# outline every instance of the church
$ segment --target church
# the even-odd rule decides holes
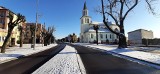
[[[92,22],[91,17],[87,14],[89,13],[86,5],[86,1],[84,4],[84,6],[82,12],[82,17],[80,18],[81,22],[81,29],[80,33],[81,31],[80,36],[80,42],[85,43],[92,43],[96,42],[96,32],[93,27],[94,25],[98,25],[99,29],[98,30],[98,42],[101,43],[111,43],[118,42],[118,36],[109,31],[108,29],[103,22]],[[108,25],[115,31],[119,31],[119,27],[115,24],[111,22],[108,22]]]

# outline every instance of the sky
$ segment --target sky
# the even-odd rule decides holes
[[[16,13],[20,13],[26,17],[27,22],[35,22],[36,20],[36,8],[40,17],[38,18],[38,22],[44,24],[45,22],[46,26],[46,27],[53,26],[57,29],[56,30],[54,34],[57,40],[58,39],[59,39],[67,36],[74,33],[79,36],[80,32],[80,19],[82,15],[82,11],[84,3],[86,1],[88,10],[89,10],[89,16],[91,16],[93,22],[94,21],[102,22],[102,16],[96,12],[95,13],[95,8],[100,5],[100,0],[41,0],[38,1],[38,7],[36,7],[36,0],[0,0],[0,6],[3,6],[7,8]],[[137,29],[141,29],[152,30],[155,38],[160,38],[160,17],[154,16],[152,14],[148,13],[146,6],[143,1],[141,3],[137,5],[134,9],[127,17],[124,24],[125,32],[126,36],[128,36],[127,32],[133,31]],[[158,8],[160,9],[160,5],[159,7],[157,5],[157,9]],[[113,22],[110,18],[109,21],[111,21]]]

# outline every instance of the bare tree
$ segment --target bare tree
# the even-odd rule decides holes
[[[119,36],[119,44],[118,48],[126,48],[127,46],[126,38],[125,35],[124,22],[126,18],[129,13],[130,12],[136,7],[139,2],[139,0],[101,0],[102,6],[102,7],[100,11],[102,13],[103,17],[103,21],[107,28],[113,33]],[[117,26],[119,27],[120,31],[118,32],[111,29],[108,24],[108,19],[109,17],[113,19]],[[154,10],[152,6],[151,5],[152,2],[157,0],[145,0],[148,6],[150,11],[154,14],[155,14],[153,10]]]
[[[48,27],[48,31],[46,32],[42,32],[42,33],[44,37],[44,46],[46,46],[50,44],[52,39],[51,39],[53,35],[52,33],[56,30],[55,29],[54,27]]]
[[[23,22],[27,21],[25,20],[25,16],[24,16],[19,13],[18,12],[16,20],[14,20],[15,16],[14,18],[14,13],[10,12],[9,13],[9,17],[8,15],[9,20],[8,27],[8,32],[5,40],[3,44],[1,49],[1,53],[5,53],[5,50],[10,39],[12,34],[12,32],[15,26],[16,26],[22,22]]]
[[[93,25],[93,27],[96,32],[96,42],[98,46],[98,32],[99,26],[97,25]]]

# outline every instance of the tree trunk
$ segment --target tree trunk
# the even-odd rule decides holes
[[[123,22],[121,22],[120,29],[119,40],[119,44],[118,48],[127,48],[127,44],[125,34],[124,29]]]
[[[45,36],[44,39],[44,46],[47,46],[47,40]]]
[[[119,35],[119,44],[118,48],[127,48],[127,46],[126,37],[121,35],[120,37]]]
[[[98,46],[98,30],[96,30],[96,39],[97,41],[96,42]]]
[[[23,33],[21,29],[20,34],[20,47],[24,46],[23,45]]]
[[[1,49],[1,53],[5,53],[6,50],[5,50],[9,41],[11,37],[12,31],[14,29],[10,29],[9,31],[8,29],[8,33],[3,44]]]

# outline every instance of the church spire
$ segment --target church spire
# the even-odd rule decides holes
[[[85,1],[83,10],[87,10],[86,1]]]
[[[85,16],[88,16],[88,11],[86,3],[86,1],[85,1],[83,9],[83,14],[81,15]]]

